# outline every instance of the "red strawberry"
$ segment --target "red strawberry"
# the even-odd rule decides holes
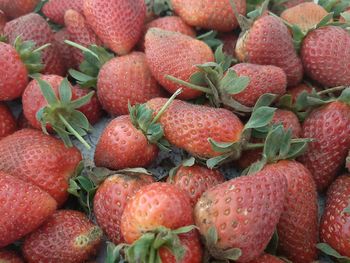
[[[1,9],[0,11],[0,34],[3,34],[3,30],[7,21],[7,18],[5,14]]]
[[[5,263],[23,263],[24,261],[13,251],[5,249],[0,249],[0,262]]]
[[[103,42],[107,46],[119,55],[127,54],[134,46],[138,41],[141,36],[146,13],[146,6],[144,0],[114,0],[110,1],[104,0],[86,0],[84,3],[84,13],[88,23]]]
[[[128,114],[128,104],[133,105],[146,102],[151,99],[157,97],[163,97],[165,93],[153,77],[147,63],[145,54],[140,52],[132,52],[130,54],[112,59],[103,65],[98,76],[97,87],[97,95],[104,109],[112,115],[119,115]]]
[[[68,196],[67,190],[69,177],[72,175],[82,158],[80,152],[75,148],[66,148],[62,141],[33,129],[23,129],[8,136],[0,141],[0,170],[27,181],[31,182],[47,192],[56,199],[59,205],[63,204]]]
[[[350,146],[350,137],[348,136],[350,132],[350,107],[346,104],[340,101],[336,101],[316,109],[307,117],[302,126],[302,137],[315,139],[316,140],[310,143],[307,152],[299,160],[309,169],[313,176],[319,191],[325,190],[331,183],[343,165]]]
[[[254,106],[257,101],[262,95],[266,93],[270,93],[278,95],[282,95],[286,92],[287,80],[286,75],[282,69],[274,66],[257,65],[248,63],[239,63],[230,68],[235,71],[238,76],[245,76],[249,77],[250,81],[248,86],[241,92],[233,96],[234,99],[244,105],[250,107]]]
[[[294,87],[292,87],[287,90],[287,94],[291,95],[292,99],[292,102],[295,103],[296,101],[296,100],[301,93],[305,91],[308,93],[311,93],[313,88],[308,85],[303,83],[300,84]]]
[[[288,185],[286,199],[284,205],[284,210],[277,226],[279,241],[279,246],[281,253],[293,262],[298,263],[312,262],[317,259],[317,251],[316,247],[318,236],[318,211],[316,186],[311,174],[302,164],[294,161],[282,161],[278,163],[284,168],[284,176],[286,177]]]
[[[29,263],[40,262],[65,262],[69,263],[84,262],[97,252],[97,250],[102,240],[102,232],[100,228],[89,221],[87,217],[80,212],[71,210],[61,210],[56,212],[38,229],[25,238],[23,249],[24,256]]]
[[[184,191],[187,192],[191,199],[191,204],[194,206],[199,198],[205,191],[214,186],[220,183],[224,183],[224,176],[217,170],[211,170],[205,167],[199,165],[195,165],[188,167],[181,165],[176,171],[174,175],[168,177],[167,182],[173,184],[177,186]]]
[[[346,208],[350,209],[349,208],[350,202],[350,179],[349,175],[345,175],[336,179],[334,183],[330,187],[327,194],[327,201],[325,210],[321,220],[320,229],[320,237],[321,241],[327,243],[340,254],[343,256],[350,257],[350,245],[349,241],[350,235],[350,231],[349,227],[350,221],[350,214],[348,210],[346,212]]]
[[[77,63],[73,57],[74,49],[70,46],[63,42],[66,40],[71,40],[71,37],[65,27],[54,34],[55,44],[60,54],[66,71],[68,71],[68,69],[77,67]]]
[[[303,70],[301,61],[296,52],[293,45],[293,41],[288,29],[281,20],[273,16],[265,15],[255,21],[249,30],[245,32],[243,36],[237,41],[236,52],[237,58],[241,61],[257,64],[268,65],[273,65],[282,68],[285,72],[287,76],[288,86],[295,86],[301,81],[303,74]]]
[[[31,232],[41,225],[55,210],[57,205],[54,199],[48,194],[29,182],[23,181],[15,177],[2,172],[0,172],[0,212],[2,216],[0,218],[0,248],[12,243],[27,234]],[[2,153],[0,158],[4,158]]]
[[[9,18],[16,18],[27,14],[33,11],[39,2],[41,0],[0,0],[0,9],[4,11]]]
[[[5,137],[11,134],[17,130],[17,127],[16,120],[13,115],[8,106],[4,103],[0,102],[0,140]]]
[[[321,84],[328,87],[333,87],[343,85],[350,85],[350,69],[348,66],[348,62],[350,59],[350,36],[347,31],[339,27],[333,26],[325,26],[327,27],[322,27],[310,32],[305,38],[302,43],[301,52],[301,58],[307,75]]]
[[[262,253],[272,236],[283,209],[286,192],[286,180],[283,175],[285,167],[278,163],[276,164],[268,165],[261,171],[252,175],[248,176],[239,177],[218,185],[210,189],[204,193],[195,206],[194,215],[196,224],[200,232],[205,238],[207,242],[207,246],[213,257],[225,259],[224,252],[230,249],[236,248],[230,256],[235,256],[237,262],[248,262],[256,258]]]
[[[48,0],[50,1],[46,2],[42,9],[43,14],[52,21],[58,24],[64,25],[64,16],[66,11],[70,9],[71,9],[75,10],[81,14],[83,13],[83,8],[84,0]]]
[[[173,0],[172,5],[175,12],[188,24],[193,26],[198,27],[209,29],[213,29],[219,31],[227,32],[232,30],[238,27],[238,23],[236,18],[231,7],[229,0],[220,0],[216,1],[204,0],[194,0],[190,1],[184,0]],[[235,2],[237,9],[240,14],[245,15],[246,11],[246,1],[240,0],[235,0]]]
[[[64,67],[59,53],[55,45],[54,40],[54,35],[48,23],[44,18],[37,14],[32,13],[27,15],[20,17],[7,23],[4,29],[5,36],[7,37],[10,43],[14,43],[15,39],[20,35],[22,40],[30,40],[34,41],[37,47],[38,47],[51,42],[52,46],[45,48],[42,52],[42,59],[45,66],[43,73],[49,74],[53,74],[64,75]]]
[[[223,43],[223,50],[225,54],[230,56],[235,57],[235,48],[239,37],[231,32],[229,33],[221,34],[218,36],[219,38]]]
[[[135,194],[142,187],[153,182],[154,180],[151,176],[143,174],[132,174],[128,175],[116,174],[107,178],[98,189],[94,198],[94,212],[99,225],[113,243],[118,244],[124,242],[121,232],[120,227],[122,214],[127,203]]]
[[[152,28],[148,30],[145,39],[145,52],[150,69],[153,75],[161,85],[171,93],[173,93],[179,88],[183,88],[183,93],[178,97],[182,99],[188,99],[195,98],[201,95],[203,93],[174,83],[166,78],[167,74],[188,82],[190,79],[191,75],[199,71],[199,70],[195,65],[214,61],[214,55],[210,48],[203,42],[177,32],[171,32],[156,28]],[[171,46],[172,52],[168,51]]]
[[[269,254],[262,254],[264,255],[260,256],[257,258],[251,261],[248,262],[250,263],[284,263],[285,261],[274,256]]]

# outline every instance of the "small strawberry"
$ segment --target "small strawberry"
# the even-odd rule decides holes
[[[0,141],[0,171],[5,172],[24,180],[31,182],[47,192],[56,199],[59,205],[63,204],[68,196],[67,190],[69,177],[73,174],[77,166],[82,158],[80,152],[75,148],[66,148],[62,141],[33,129],[23,129],[8,136]]]
[[[57,203],[50,195],[31,183],[23,181],[6,173],[0,172],[0,199],[1,203],[0,210],[1,215],[0,220],[0,248],[4,247],[21,238],[34,230],[42,224],[56,209]]]
[[[102,232],[100,228],[89,221],[87,217],[81,212],[70,210],[61,210],[56,212],[38,229],[26,237],[22,248],[25,259],[30,263],[39,262],[65,262],[69,263],[84,262],[97,252],[97,250],[102,240]]]
[[[248,262],[251,263],[283,263],[286,261],[282,261],[284,260],[278,258],[278,257],[268,254],[264,254],[255,259],[251,261]]]
[[[11,134],[17,130],[17,125],[16,120],[13,115],[8,106],[4,103],[0,102],[0,140],[5,137]]]
[[[1,0],[0,3],[0,9],[4,11],[9,18],[16,18],[27,14],[33,11],[39,2],[41,0]]]
[[[1,10],[0,11],[0,35],[4,34],[3,33],[3,30],[7,21],[7,18],[5,13]]]
[[[175,12],[188,24],[192,26],[208,29],[211,29],[224,32],[228,32],[238,27],[238,23],[235,15],[231,8],[229,0],[210,1],[206,0],[194,0],[190,1],[184,0],[172,0],[172,6]],[[239,0],[235,0],[235,2],[237,9],[240,14],[245,15],[246,11],[246,1]]]
[[[130,51],[138,41],[141,36],[146,13],[146,6],[144,0],[123,0],[115,1],[117,0],[110,1],[102,0],[86,0],[84,3],[84,14],[88,23],[105,45],[119,55],[124,55],[130,52]]]
[[[18,256],[16,252],[10,250],[4,249],[0,249],[0,262],[5,263],[24,263],[24,261]]]
[[[171,93],[173,93],[179,88],[183,88],[183,93],[178,97],[182,99],[189,99],[199,97],[202,92],[185,87],[174,83],[170,80],[166,79],[167,74],[173,76],[184,81],[190,81],[190,76],[199,71],[194,65],[214,61],[214,55],[210,48],[203,42],[177,32],[171,32],[156,28],[152,28],[148,30],[145,39],[145,52],[150,69],[153,75],[162,86]],[[172,52],[168,52],[171,45]]]
[[[64,67],[66,72],[71,68],[76,68],[78,63],[77,63],[73,57],[74,49],[70,46],[63,42],[66,40],[71,40],[71,37],[68,32],[66,28],[63,28],[55,33],[54,35],[55,45],[57,48],[61,56]]]
[[[42,11],[45,16],[55,23],[59,24],[64,25],[64,16],[66,11],[70,9],[71,9],[75,10],[81,14],[83,14],[83,8],[84,0],[50,0],[46,2],[42,8]]]

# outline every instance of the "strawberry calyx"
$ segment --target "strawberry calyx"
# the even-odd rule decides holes
[[[329,245],[330,244],[324,243],[318,243],[316,246],[320,251],[329,256],[336,258],[339,262],[344,263],[350,263],[350,258],[345,256],[340,255],[340,253],[338,252]]]
[[[322,6],[328,13],[333,12],[335,17],[337,17],[350,6],[350,2],[347,0],[319,0],[318,3],[318,5]]]
[[[173,9],[171,4],[171,0],[145,0],[146,5],[148,12],[150,12],[156,15],[157,16],[171,16],[173,13]]]
[[[99,72],[103,65],[110,60],[116,56],[109,52],[104,48],[100,46],[94,45],[89,46],[88,48],[71,41],[65,40],[64,42],[69,45],[82,51],[84,56],[84,60],[79,66],[79,71],[72,69],[69,70],[69,74],[74,78],[81,87],[86,88],[97,88],[97,80]]]
[[[221,45],[223,45],[223,43],[220,39],[216,38],[218,34],[218,32],[214,30],[210,30],[210,31],[204,33],[196,37],[199,40],[204,42],[214,51]]]

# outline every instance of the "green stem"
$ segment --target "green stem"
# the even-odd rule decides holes
[[[158,121],[158,120],[164,112],[170,105],[178,95],[182,93],[182,89],[178,89],[169,99],[163,106],[157,114],[153,119],[151,123],[152,124],[153,124]]]
[[[207,88],[197,85],[187,82],[172,76],[168,75],[167,74],[165,78],[175,83],[185,86],[189,88],[203,92],[207,94],[213,94],[211,90],[208,88]]]
[[[265,144],[263,143],[254,143],[256,144],[252,143],[248,143],[244,146],[244,150],[251,150],[256,149],[263,148]]]
[[[73,128],[61,114],[58,114],[58,115],[60,119],[71,133],[88,149],[91,149],[91,147],[83,138],[78,132],[73,129]]]
[[[100,59],[98,55],[94,52],[87,48],[74,42],[67,40],[64,41],[64,42],[69,45],[76,48],[81,50],[82,51],[87,52],[94,56],[95,57],[100,61]]]
[[[332,92],[344,90],[346,88],[350,86],[338,86],[336,87],[330,88],[316,93],[319,95],[323,95],[328,93],[332,93]]]
[[[151,248],[150,252],[149,261],[147,262],[152,263],[156,262],[155,261],[155,259],[157,251],[152,247]]]
[[[39,52],[48,47],[51,46],[51,43],[48,43],[36,49],[31,53],[34,53]]]

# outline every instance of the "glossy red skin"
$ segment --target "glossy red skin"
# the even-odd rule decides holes
[[[0,230],[1,234],[0,239],[0,248],[4,247],[21,238],[34,230],[42,224],[56,209],[57,203],[50,195],[31,183],[20,180],[20,179],[0,171],[0,212],[2,216],[0,218]]]
[[[33,129],[23,129],[8,136],[0,141],[0,171],[6,172],[23,180],[28,181],[38,186],[55,198],[59,205],[63,204],[67,198],[68,180],[75,170],[77,166],[82,159],[81,154],[78,149],[74,147],[70,148],[66,148],[62,141]]]
[[[211,29],[224,32],[228,32],[238,27],[238,23],[231,6],[229,0],[219,0],[215,1],[207,0],[194,0],[190,1],[186,0],[173,0],[172,5],[175,12],[188,24],[192,26],[208,29]],[[235,2],[237,9],[240,14],[245,15],[246,13],[246,1],[239,0],[235,0]]]
[[[163,97],[166,95],[163,89],[158,84],[154,77],[152,75],[146,60],[145,54],[140,52],[133,52],[127,55],[115,58],[104,64],[99,73],[97,85],[97,95],[104,109],[110,114],[116,116],[121,115],[125,115],[129,113],[128,104],[132,105],[144,103],[153,98],[159,97]]]
[[[64,75],[64,67],[60,55],[56,46],[54,42],[54,34],[46,20],[38,14],[32,13],[27,15],[20,17],[7,23],[4,29],[4,34],[8,39],[9,43],[14,43],[15,39],[20,35],[23,41],[27,40],[31,40],[36,43],[36,47],[40,47],[48,43],[51,43],[51,46],[47,47],[41,52],[42,56],[42,60],[45,67],[42,72],[44,74],[51,74]]]
[[[327,87],[333,87],[343,85],[350,85],[350,69],[348,66],[348,62],[350,59],[350,36],[347,31],[339,27],[333,26],[328,26],[326,27],[322,27],[309,33],[303,41],[301,49],[301,56],[304,68],[307,75],[314,80]]]
[[[266,93],[270,93],[278,95],[282,95],[286,92],[287,80],[286,74],[284,72],[281,68],[275,66],[265,65],[258,65],[247,63],[240,63],[231,67],[240,77],[244,76],[249,77],[250,81],[248,86],[243,91],[238,94],[232,96],[235,100],[246,106],[250,107],[254,106],[257,101],[262,95]]]
[[[66,11],[70,9],[72,9],[80,13],[81,14],[83,14],[83,6],[84,0],[48,0],[50,1],[46,2],[42,9],[43,14],[52,21],[58,24],[64,25],[64,16]]]
[[[185,249],[186,251],[184,257],[181,261],[181,263],[200,263],[202,262],[203,252],[202,246],[199,239],[197,231],[193,231],[188,233],[180,235],[179,236],[181,243],[181,244]],[[160,248],[159,250],[159,254],[162,261],[162,262],[171,263],[177,263],[175,258],[171,251],[166,248]]]
[[[59,210],[52,215],[41,227],[26,237],[22,249],[24,256],[28,263],[45,262],[56,263],[65,262],[69,263],[84,262],[92,256],[96,254],[98,248],[102,240],[102,231],[98,227],[88,220],[85,214],[77,211],[69,210]],[[82,241],[76,240],[79,236]],[[87,239],[83,241],[82,236]]]
[[[17,130],[17,125],[16,120],[9,108],[5,103],[0,102],[0,140],[5,137],[11,134]]]
[[[318,243],[318,210],[316,186],[311,174],[302,164],[295,161],[280,161],[279,164],[284,167],[284,175],[287,181],[288,188],[283,212],[278,223],[277,228],[279,240],[279,247],[281,254],[285,256],[293,262],[298,263],[312,262],[317,259],[318,252],[315,245]]]
[[[144,134],[133,125],[128,114],[116,118],[110,122],[103,132],[96,147],[94,158],[96,166],[101,167],[106,167],[115,170],[137,167],[147,167],[157,157],[159,150],[157,146],[153,144],[150,144]]]
[[[236,142],[240,140],[241,135],[243,128],[243,124],[235,114],[225,109],[219,108],[221,109],[199,105],[195,105],[179,100],[174,100],[173,102],[161,116],[159,119],[159,123],[163,126],[164,132],[164,137],[173,145],[185,150],[195,156],[200,156],[205,158],[209,158],[221,155],[221,153],[214,151],[208,141],[208,137],[219,142]],[[150,108],[156,112],[158,112],[167,100],[161,98],[157,98],[149,101],[147,104]]]
[[[236,44],[238,40],[238,36],[235,34],[231,32],[227,33],[220,34],[218,35],[219,39],[223,42],[223,49],[224,53],[233,57],[235,57],[235,50]]]
[[[25,66],[21,60],[17,52],[12,46],[2,42],[0,42],[0,54],[1,52],[0,61],[0,101],[4,101],[11,100],[18,98],[21,96],[25,88],[28,83],[28,72]]]
[[[286,262],[282,260],[275,256],[268,254],[264,254],[255,259],[249,262],[250,263],[282,263]]]
[[[5,249],[0,249],[0,262],[5,263],[23,263],[24,261],[13,251]]]
[[[306,84],[302,83],[294,87],[292,87],[287,90],[287,94],[291,95],[292,99],[292,102],[295,103],[296,101],[296,100],[301,93],[305,91],[308,93],[310,93],[312,92],[312,88]]]
[[[83,15],[77,11],[70,9],[65,12],[64,19],[65,26],[70,37],[70,40],[85,47],[88,47],[93,44],[101,46],[102,42],[94,32],[87,22]],[[73,47],[72,50],[73,57],[76,63],[79,64],[85,59],[82,53],[79,49]]]
[[[84,14],[91,27],[103,42],[108,47],[119,55],[124,55],[130,52],[130,51],[138,41],[141,36],[146,14],[146,6],[144,0],[115,0],[111,1],[107,0],[88,0],[84,2]]]
[[[350,214],[343,212],[344,208],[348,207],[350,204],[350,178],[348,173],[346,175],[338,177],[330,187],[327,193],[327,198],[326,207],[323,215],[321,220],[320,229],[320,238],[321,242],[326,242],[340,254],[343,256],[350,257],[350,241],[349,243],[350,235]]]
[[[180,166],[174,175],[175,176],[168,176],[167,183],[173,184],[177,186],[184,191],[187,192],[190,197],[192,206],[194,206],[197,202],[200,197],[205,191],[214,186],[225,181],[224,176],[217,170],[211,170],[203,166],[198,165],[194,165],[190,167]]]
[[[177,89],[182,88],[183,92],[176,98],[185,99],[192,99],[200,96],[202,92],[179,85],[171,81],[166,79],[167,74],[188,82],[190,79],[191,75],[199,71],[196,65],[214,61],[214,55],[210,48],[203,42],[186,35],[180,33],[168,31],[156,28],[150,28],[145,37],[145,52],[150,69],[153,75],[162,86],[171,93],[174,93]],[[169,47],[171,47],[171,52],[169,52]]]
[[[248,262],[259,256],[264,250],[271,238],[283,209],[287,186],[286,180],[283,174],[283,167],[278,164],[272,164],[266,166],[263,170],[255,174],[248,176],[239,177],[218,185],[205,192],[196,204],[194,211],[195,222],[201,234],[205,237],[210,227],[215,227],[218,235],[218,243],[211,249],[224,249],[237,248],[241,249],[242,254],[236,262]]]
[[[66,28],[63,28],[55,33],[54,36],[56,46],[61,56],[63,65],[64,65],[66,73],[70,68],[76,68],[78,63],[77,63],[73,57],[74,49],[74,48],[63,42],[66,40],[71,40],[71,37],[68,32]]]
[[[309,143],[307,152],[299,160],[309,169],[313,176],[319,191],[323,191],[331,184],[338,172],[343,166],[350,147],[350,139],[349,135],[350,131],[350,107],[344,103],[340,102],[333,102],[314,110],[305,120],[302,126],[302,138],[313,138],[316,140],[310,143]]]
[[[0,34],[3,34],[3,30],[7,21],[7,18],[5,13],[1,10],[0,11]]]
[[[126,242],[130,244],[138,239],[146,232],[161,226],[174,230],[184,226],[192,225],[194,223],[192,213],[193,209],[190,202],[190,199],[187,194],[177,187],[173,185],[165,183],[155,183],[142,187],[127,204],[123,213],[121,221],[121,228],[122,234]]]
[[[98,224],[106,234],[111,241],[115,244],[123,243],[124,240],[121,234],[120,226],[122,214],[127,203],[136,193],[141,187],[142,187],[155,181],[152,176],[140,174],[126,175],[117,174],[107,178],[99,187],[94,198],[94,211]]]
[[[267,15],[256,20],[250,29],[245,35],[240,38],[236,46],[236,55],[240,61],[264,65],[273,65],[282,68],[285,72],[287,76],[288,86],[295,86],[302,80],[303,74],[303,69],[301,61],[296,52],[294,47],[292,38],[287,28],[280,19]]]
[[[0,9],[4,11],[9,18],[16,18],[24,15],[29,13],[33,11],[39,2],[41,0],[0,0]]]

